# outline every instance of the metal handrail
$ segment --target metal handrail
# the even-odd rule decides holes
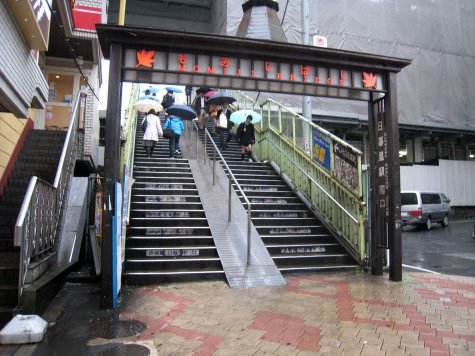
[[[281,168],[281,172],[289,176],[291,184],[308,198],[310,203],[315,207],[348,245],[352,254],[362,261],[364,253],[364,229],[363,218],[358,214],[362,204],[360,200],[362,195],[361,170],[361,151],[324,129],[272,99],[268,98],[261,104],[256,103],[253,99],[240,92],[236,92],[232,95],[237,99],[241,108],[257,110],[262,116],[262,124],[255,123],[256,131],[262,138],[267,140],[256,145],[256,151],[260,158],[273,161]],[[331,147],[336,144],[345,148],[345,150],[355,156],[355,179],[357,174],[357,182],[348,180],[341,171],[333,173],[335,160]],[[320,157],[315,156],[316,152],[312,142],[314,136],[313,132],[317,132],[328,142],[330,149],[324,148],[330,159],[326,166],[316,164],[312,161],[321,161]]]
[[[283,105],[280,103],[270,98],[267,98],[266,101],[272,103],[285,109],[289,112],[290,112],[296,117],[308,123],[311,127],[316,129],[322,133],[328,136],[333,140],[350,149],[355,153],[362,156],[362,152],[358,149],[347,142],[343,140],[337,136],[323,128],[317,125],[310,120],[297,113],[295,113],[291,111]]]
[[[251,221],[252,207],[251,203],[242,189],[240,185],[227,164],[225,160],[211,136],[206,127],[204,130],[205,138],[203,154],[203,159],[206,163],[206,142],[208,137],[213,147],[213,167],[212,171],[213,175],[213,186],[215,185],[216,153],[217,153],[222,163],[228,171],[228,180],[229,184],[228,191],[228,222],[232,221],[231,214],[231,203],[232,181],[242,195],[248,208],[248,212],[247,239],[247,265],[251,265]],[[196,128],[196,142],[198,142],[198,128],[195,122],[193,122],[193,127]]]
[[[299,166],[297,164],[296,167],[297,168],[312,182],[326,195],[335,203],[337,207],[338,207],[347,215],[358,225],[360,225],[360,223],[357,218],[356,218],[341,205],[337,200],[318,183],[305,171]],[[292,162],[292,158],[283,151],[273,142],[269,140],[270,143],[282,154]]]
[[[329,131],[319,126],[310,120],[297,113],[292,112],[280,103],[270,98],[266,98],[266,102],[270,102],[278,106],[287,110],[292,113],[296,117],[302,120],[308,122],[310,126],[316,129],[322,133],[328,136],[333,140],[352,150],[354,152],[362,156],[362,152],[355,147],[340,138]],[[266,103],[261,104],[257,103],[254,99],[239,91],[234,92],[248,101],[252,103],[253,107],[258,105],[261,109]]]
[[[18,290],[18,305],[20,305],[28,269],[32,259],[40,258],[54,249],[58,242],[63,210],[70,181],[77,155],[76,135],[79,122],[80,101],[87,95],[83,92],[78,92],[71,115],[71,119],[64,143],[53,185],[34,176],[31,178],[16,221],[14,235],[14,246],[20,246],[20,258]],[[87,112],[84,107],[83,115]]]

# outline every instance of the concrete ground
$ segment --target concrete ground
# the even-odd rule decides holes
[[[199,282],[137,287],[124,287],[120,308],[103,312],[99,307],[99,286],[94,284],[67,284],[43,316],[50,323],[44,342],[28,346],[0,346],[0,355],[267,355],[475,355],[475,278],[421,273],[404,273],[402,282],[395,283],[388,280],[388,276],[376,277],[360,272],[286,276],[287,285],[279,287],[260,287],[249,289],[230,289],[225,282]]]

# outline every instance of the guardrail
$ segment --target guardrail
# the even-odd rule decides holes
[[[218,156],[228,173],[228,222],[232,221],[232,206],[231,202],[232,192],[232,185],[234,184],[241,194],[247,206],[247,216],[248,214],[247,223],[247,265],[251,265],[251,226],[252,206],[250,202],[225,160],[211,136],[208,130],[205,127],[204,132],[203,164],[206,164],[206,159],[207,155],[206,150],[208,138],[211,143],[213,148],[213,156],[212,160],[213,164],[212,172],[213,176],[213,186],[215,185],[216,175],[216,166],[217,156]],[[199,139],[198,128],[194,120],[192,124],[192,130],[194,127],[196,134],[196,153],[198,159],[198,143]]]
[[[18,294],[18,304],[20,305],[28,269],[31,263],[39,260],[54,251],[58,243],[62,222],[62,216],[66,201],[67,194],[77,155],[76,136],[80,118],[85,115],[86,109],[81,110],[80,103],[87,95],[79,91],[74,104],[70,122],[61,154],[54,182],[52,185],[34,176],[30,180],[15,226],[14,239],[15,246],[20,246],[20,264]]]
[[[296,189],[302,193],[311,204],[312,208],[334,231],[353,256],[361,263],[365,263],[364,223],[362,193],[361,164],[361,152],[343,140],[296,113],[290,110],[272,99],[268,99],[260,105],[239,91],[231,93],[237,100],[239,109],[251,109],[261,114],[262,118],[261,122],[255,123],[257,143],[253,146],[253,151],[258,155],[259,159],[273,161],[290,180]]]

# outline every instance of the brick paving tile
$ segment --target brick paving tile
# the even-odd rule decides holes
[[[364,345],[362,349],[361,354],[363,356],[379,356],[384,355],[385,352],[381,350],[381,348],[376,346],[366,345]]]
[[[405,347],[401,345],[393,344],[387,344],[383,343],[381,347],[381,350],[387,353],[400,353],[400,354],[405,352]]]
[[[449,347],[451,356],[469,356],[473,355],[473,351],[471,351],[467,348],[469,347],[461,347],[449,345],[451,346]]]
[[[126,338],[105,340],[110,343],[146,343],[153,344],[158,355],[337,355],[464,355],[475,355],[475,279],[471,278],[420,273],[404,273],[402,282],[395,283],[388,280],[387,276],[378,277],[360,273],[349,272],[317,275],[294,275],[286,277],[288,284],[283,287],[264,287],[244,289],[231,289],[223,282],[204,282],[178,283],[144,287],[128,287],[124,289],[120,311],[120,320],[135,320],[148,326],[141,333]],[[60,318],[56,323],[57,328],[63,328]]]
[[[426,349],[422,347],[410,346],[406,346],[405,349],[405,353],[408,354],[416,356],[430,356],[431,353],[429,349]]]

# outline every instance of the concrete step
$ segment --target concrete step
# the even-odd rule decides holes
[[[169,246],[147,247],[128,247],[126,250],[126,260],[157,258],[174,258],[198,257],[203,257],[207,258],[212,257],[218,257],[217,251],[215,246],[205,246],[199,245],[193,246],[188,245],[184,246]]]
[[[190,238],[190,236],[179,236],[175,235],[165,236],[147,236],[131,235],[127,237],[127,247],[144,248],[149,248],[170,247],[183,248],[191,245],[196,246],[214,246],[214,242],[211,235],[195,235]]]

